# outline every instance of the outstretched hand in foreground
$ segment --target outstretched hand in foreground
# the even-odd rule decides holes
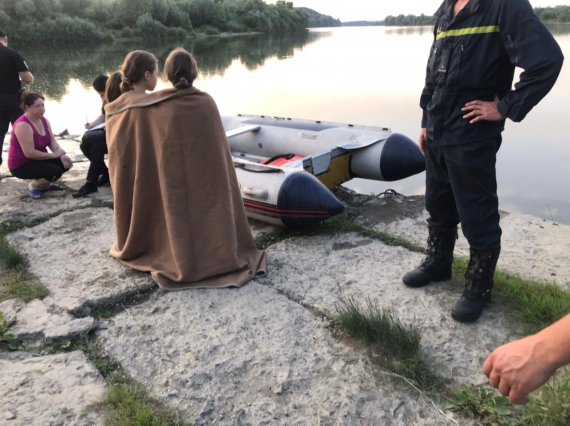
[[[536,334],[506,344],[496,349],[486,360],[483,365],[483,372],[489,379],[492,386],[498,389],[501,394],[508,397],[513,404],[524,404],[528,402],[528,394],[542,385],[562,366],[570,363],[570,314],[559,321]]]

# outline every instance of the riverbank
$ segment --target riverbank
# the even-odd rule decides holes
[[[299,235],[252,222],[252,230],[258,242],[268,248],[269,274],[239,289],[197,290],[170,293],[158,289],[148,275],[131,271],[109,258],[108,250],[114,239],[112,196],[108,187],[89,198],[73,199],[69,191],[47,193],[43,200],[29,200],[24,182],[11,178],[0,179],[1,226],[12,229],[4,239],[27,259],[29,273],[49,290],[46,298],[25,303],[12,298],[0,302],[0,310],[11,324],[12,345],[1,345],[0,418],[6,425],[83,424],[110,424],[117,407],[116,400],[124,401],[138,395],[144,409],[162,413],[173,424],[469,424],[474,421],[451,411],[447,398],[410,386],[405,380],[382,368],[367,348],[340,332],[333,318],[342,300],[373,301],[378,307],[390,309],[398,320],[421,331],[421,355],[431,370],[448,381],[450,387],[466,388],[487,382],[480,370],[483,361],[493,348],[519,335],[524,326],[513,307],[498,295],[479,321],[469,326],[452,321],[448,310],[461,292],[459,278],[418,290],[403,287],[400,277],[421,260],[426,231],[422,197],[389,196],[377,198],[341,194],[350,205],[346,216],[333,225]],[[504,272],[532,279],[540,286],[550,282],[566,296],[570,290],[570,227],[525,215],[502,213],[503,251],[498,267]],[[78,157],[74,168],[62,181],[68,188],[80,188],[87,164]],[[465,241],[459,239],[457,256],[466,254]],[[116,394],[127,385],[136,392]]]

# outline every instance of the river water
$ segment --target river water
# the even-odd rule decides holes
[[[311,30],[308,34],[284,37],[248,36],[194,39],[183,43],[164,43],[160,45],[145,43],[131,43],[75,48],[48,48],[36,49],[13,45],[26,59],[36,78],[33,89],[47,95],[46,114],[55,132],[67,129],[73,134],[81,134],[85,119],[93,119],[100,112],[100,99],[89,86],[97,74],[111,72],[118,68],[125,54],[131,49],[145,49],[151,51],[163,62],[168,52],[179,44],[194,52],[202,73],[194,85],[214,96],[222,115],[243,113],[330,121],[390,127],[395,132],[403,133],[415,140],[419,131],[421,113],[418,102],[424,79],[427,57],[432,38],[431,28],[425,27],[401,28],[385,27],[343,27]],[[522,123],[508,122],[497,163],[500,204],[502,210],[528,213],[570,225],[570,139],[567,128],[570,117],[570,67],[565,64],[556,86]],[[425,177],[423,173],[402,181],[387,183],[355,179],[346,186],[365,194],[382,192],[390,188],[407,195],[423,194]],[[570,25],[552,28],[566,58],[570,58]],[[167,83],[160,81],[158,88],[167,87]]]

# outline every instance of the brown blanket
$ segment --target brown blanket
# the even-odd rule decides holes
[[[114,209],[117,239],[110,251],[110,255],[133,269],[150,272],[160,287],[170,289],[241,286],[266,270],[266,253],[256,250],[247,220],[226,136],[216,104],[209,95],[194,88],[181,90],[169,89],[145,95],[128,92],[105,107],[110,178],[114,195]]]

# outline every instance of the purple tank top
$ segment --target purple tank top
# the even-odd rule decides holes
[[[41,117],[41,121],[43,125],[45,134],[43,136],[39,134],[37,130],[27,117],[23,113],[14,123],[11,135],[8,156],[8,167],[11,171],[30,161],[31,160],[26,157],[18,140],[14,130],[13,130],[18,123],[25,122],[31,126],[33,130],[33,134],[34,146],[37,151],[47,152],[47,148],[51,142],[51,135],[48,129],[47,122],[44,117]]]

